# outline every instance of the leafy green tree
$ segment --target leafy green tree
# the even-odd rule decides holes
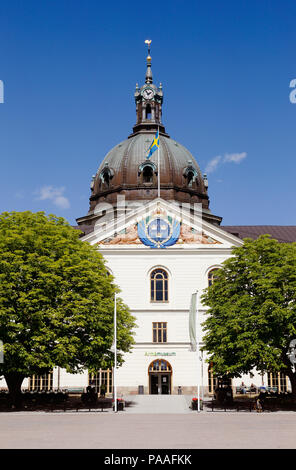
[[[71,227],[64,219],[52,215],[46,216],[43,212],[33,213],[28,211],[19,213],[15,212],[0,214],[0,338],[4,346],[4,361],[0,366],[0,374],[4,376],[11,394],[14,399],[18,396],[24,378],[36,374],[46,373],[56,366],[64,368],[71,373],[78,373],[87,368],[92,372],[112,363],[113,355],[110,351],[114,335],[114,295],[118,290],[107,270],[102,256],[95,248],[79,239],[79,231]],[[128,352],[134,343],[132,330],[135,326],[134,319],[121,299],[117,298],[117,329],[118,349],[124,352]],[[124,359],[119,353],[118,361],[120,365]]]
[[[237,377],[256,368],[259,372],[276,371],[281,371],[289,377],[291,383],[293,395],[296,395],[296,376],[295,369],[288,357],[290,352],[289,347],[291,341],[296,338],[296,243],[287,244],[278,242],[267,235],[263,235],[256,240],[245,239],[243,246],[233,249],[233,256],[225,261],[222,268],[217,271],[217,279],[207,290],[202,297],[202,304],[209,306],[208,315],[203,325],[205,333],[203,349],[209,352],[209,360],[213,362],[213,371],[219,376]]]

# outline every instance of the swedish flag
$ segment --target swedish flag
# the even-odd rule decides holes
[[[148,152],[147,159],[149,159],[152,155],[159,147],[159,132],[158,130],[150,146],[147,151]]]

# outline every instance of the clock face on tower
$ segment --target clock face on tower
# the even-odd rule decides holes
[[[154,96],[154,91],[150,88],[145,88],[142,93],[142,96],[147,100],[151,100]]]

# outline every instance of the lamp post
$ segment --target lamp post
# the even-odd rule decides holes
[[[201,372],[202,367],[202,363],[200,367],[200,352],[199,348],[198,327],[198,290],[196,290],[191,297],[190,311],[189,318],[189,332],[191,344],[191,350],[196,353],[197,367],[196,375],[197,381],[197,411],[200,412],[200,376],[202,376],[203,370]]]
[[[203,374],[203,351],[201,351],[200,362],[201,360],[201,379],[202,395],[202,403],[204,403],[204,391]]]

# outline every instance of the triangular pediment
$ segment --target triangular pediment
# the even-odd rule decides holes
[[[120,245],[133,244],[142,244],[141,240],[139,239],[138,234],[137,224],[131,224],[131,225],[119,231],[114,232],[111,236],[104,239],[99,242],[99,244],[106,245],[117,245],[122,244]]]
[[[188,207],[180,207],[174,203],[157,198],[157,199],[132,210],[126,215],[112,219],[109,218],[108,223],[101,223],[94,227],[94,231],[81,239],[87,241],[92,245],[96,244],[101,248],[115,248],[119,247],[136,248],[164,248],[171,249],[200,247],[228,247],[241,245],[242,241],[236,237],[218,227],[203,220],[199,213],[192,214],[192,210]]]

